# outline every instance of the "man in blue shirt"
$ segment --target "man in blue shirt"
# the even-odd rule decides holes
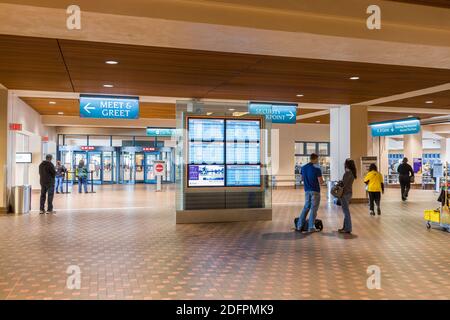
[[[322,173],[320,168],[318,165],[318,155],[314,153],[310,155],[310,162],[301,168],[301,173],[303,180],[304,184],[305,196],[305,205],[301,213],[296,226],[296,231],[302,232],[303,228],[306,223],[306,217],[311,210],[309,217],[308,229],[307,227],[308,232],[313,232],[317,231],[314,223],[317,216],[317,212],[320,204],[320,186],[323,182]]]

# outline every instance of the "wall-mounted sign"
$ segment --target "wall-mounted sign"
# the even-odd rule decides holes
[[[80,117],[85,118],[115,119],[139,119],[139,97],[104,96],[80,95]]]
[[[12,131],[22,131],[22,124],[18,123],[10,123],[9,125],[9,129]]]
[[[84,151],[91,151],[95,150],[95,146],[81,146],[80,149]]]
[[[378,160],[377,156],[365,156],[361,157],[361,166],[362,176],[364,176],[369,172],[369,168],[371,164],[375,164],[377,165]]]
[[[147,136],[154,137],[170,137],[175,135],[176,129],[172,128],[147,128],[146,131]]]
[[[156,148],[152,147],[143,147],[142,150],[144,152],[152,152],[156,150]]]
[[[374,123],[370,124],[371,128],[372,135],[373,137],[384,136],[403,135],[408,134],[415,134],[419,132],[421,128],[420,124],[420,120],[416,118],[410,118],[406,119],[398,120],[394,121],[390,121]]]
[[[248,109],[250,114],[265,115],[266,119],[274,123],[280,123],[295,124],[297,115],[297,104],[280,104],[268,103],[250,102]]]
[[[422,158],[413,158],[413,169],[415,174],[421,173],[422,171]]]
[[[15,162],[18,163],[32,163],[32,153],[28,152],[17,152]]]

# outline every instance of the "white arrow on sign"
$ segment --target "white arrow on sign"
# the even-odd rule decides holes
[[[294,119],[292,118],[296,116],[295,115],[292,111],[289,111],[290,120]]]
[[[88,106],[92,103],[89,103],[85,105],[84,109],[88,114],[92,113],[88,110],[95,110],[95,107],[90,107]]]

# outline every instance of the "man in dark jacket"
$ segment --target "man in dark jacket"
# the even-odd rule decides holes
[[[397,171],[399,174],[399,181],[401,188],[401,192],[402,200],[405,201],[407,200],[410,188],[411,181],[414,177],[414,172],[412,168],[408,163],[408,159],[405,157],[402,162],[398,167]]]
[[[47,197],[47,214],[54,213],[53,208],[53,200],[55,184],[55,180],[56,172],[55,167],[51,161],[53,157],[50,154],[46,156],[46,160],[41,163],[39,167],[40,181],[41,188],[40,207],[40,214],[45,214],[45,202]]]

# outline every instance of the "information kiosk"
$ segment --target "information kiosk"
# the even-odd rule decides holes
[[[184,134],[179,144],[180,148],[184,149],[181,153],[184,158],[181,177],[182,182],[178,191],[177,223],[215,222],[230,221],[271,220],[272,216],[271,203],[271,198],[267,196],[268,166],[263,159],[267,159],[266,148],[268,137],[265,127],[265,121],[264,116],[255,115],[235,116],[230,115],[218,116],[212,116],[193,114],[186,112],[183,119]]]

